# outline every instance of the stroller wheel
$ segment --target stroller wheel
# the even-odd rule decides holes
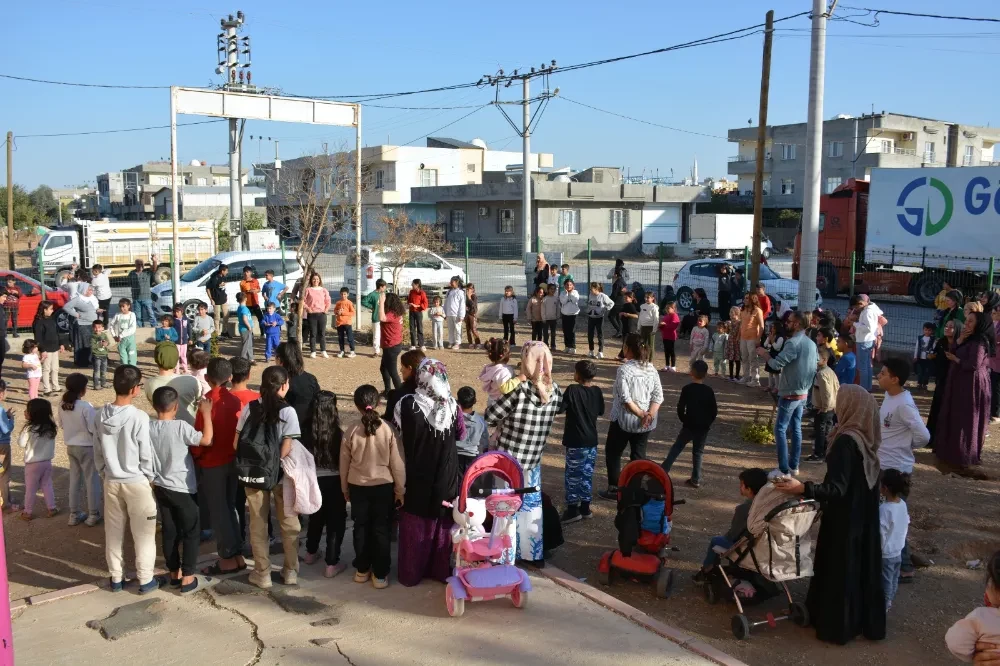
[[[792,621],[799,627],[808,627],[810,618],[808,611],[805,605],[799,602],[794,602],[790,604],[789,610]]]
[[[674,573],[672,569],[662,568],[658,573],[655,580],[656,593],[659,598],[669,598],[672,589]]]
[[[703,592],[706,602],[712,605],[718,603],[719,599],[715,586],[711,581],[706,581],[703,585]]]
[[[514,606],[521,609],[525,608],[528,603],[528,592],[520,590],[520,587],[515,587],[511,594],[511,599]]]
[[[446,587],[446,604],[448,612],[451,617],[459,617],[463,615],[464,611],[464,607],[465,599],[455,598],[452,586],[449,583]]]
[[[740,614],[732,616],[731,621],[731,628],[734,635],[738,640],[744,640],[748,638],[750,633],[750,627],[748,619],[745,615]]]

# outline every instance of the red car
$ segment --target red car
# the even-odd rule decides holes
[[[42,294],[42,285],[36,280],[16,271],[0,270],[0,285],[6,286],[8,276],[14,276],[17,287],[21,290],[22,294],[19,302],[18,315],[16,324],[18,329],[31,329],[39,305],[43,299]],[[57,311],[68,302],[68,294],[62,290],[45,288],[45,298],[55,303]],[[57,316],[57,322],[61,331],[68,331],[68,320],[66,315]]]

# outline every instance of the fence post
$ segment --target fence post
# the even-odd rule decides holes
[[[536,253],[541,253],[542,251],[542,242],[540,238],[540,236],[536,236]]]
[[[591,265],[592,253],[592,242],[590,238],[588,238],[587,243],[587,278],[588,288],[589,290],[589,285],[592,280],[592,274],[591,276],[592,269]]]
[[[464,265],[466,277],[467,282],[471,281],[469,270],[469,239],[466,235],[464,246]]]
[[[37,253],[38,257],[37,261],[39,269],[39,281],[42,287],[42,296],[43,300],[47,298],[45,293],[44,276],[44,261],[42,249],[40,245],[37,249]]]
[[[856,251],[851,251],[850,268],[850,272],[849,295],[852,299],[854,295],[856,268]]]
[[[287,278],[286,265],[286,256],[285,252],[286,250],[284,240],[282,238],[279,242],[281,252],[282,274],[282,284],[284,284],[286,289],[286,296],[285,298],[286,304],[289,297],[288,292]]]
[[[658,283],[657,302],[661,298],[663,290],[662,286],[663,268],[663,242],[658,243]]]
[[[750,271],[749,264],[751,255],[749,247],[745,245],[744,252],[744,279],[748,284],[747,290],[746,288],[744,293],[751,293],[751,288],[752,288],[749,284]]]
[[[989,264],[988,291],[992,292],[993,288],[994,281],[994,277],[995,257],[990,256]]]

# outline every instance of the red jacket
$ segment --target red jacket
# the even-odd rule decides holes
[[[661,318],[659,326],[661,334],[663,340],[671,340],[676,341],[678,338],[678,329],[680,325],[680,317],[675,313],[665,313]]]
[[[764,320],[766,321],[771,311],[772,306],[770,299],[767,295],[763,295],[757,294],[758,296],[759,305],[762,309],[763,315]]]
[[[411,290],[408,295],[407,301],[411,312],[422,312],[428,309],[429,305],[427,296],[425,291],[412,289]]]
[[[192,456],[200,467],[210,468],[217,467],[227,464],[233,460],[235,456],[234,442],[237,422],[243,406],[241,400],[224,387],[215,387],[204,396],[212,402],[213,444],[209,447],[190,447]],[[203,419],[200,411],[196,417],[195,428],[201,432],[203,425]]]

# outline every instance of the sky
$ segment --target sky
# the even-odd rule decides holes
[[[242,34],[251,36],[253,81],[291,94],[337,96],[403,91],[477,81],[483,75],[556,61],[563,66],[659,48],[762,23],[768,7],[779,18],[810,9],[811,0],[717,0],[713,3],[645,2],[621,4],[583,0],[573,3],[511,0],[501,3],[384,0],[371,3],[242,0],[230,7],[215,0],[47,0],[43,3],[12,3],[5,14],[6,34],[0,45],[0,74],[96,84],[209,87],[217,85],[215,42],[220,18],[239,9],[247,15]],[[554,75],[550,86],[561,90],[542,115],[531,141],[532,152],[553,152],[555,167],[622,166],[632,175],[687,176],[696,158],[700,177],[725,177],[727,158],[738,150],[724,139],[728,129],[757,123],[763,34]],[[997,124],[1000,93],[992,81],[992,64],[1000,53],[1000,24],[880,15],[879,24],[840,3],[836,15],[854,19],[829,22],[824,117],[884,110],[977,125]],[[94,183],[97,174],[170,157],[169,130],[47,138],[28,135],[144,127],[169,124],[169,91],[87,88],[37,84],[0,78],[0,130],[15,132],[14,181],[30,189],[42,183],[58,188]],[[364,106],[362,121],[363,144],[405,143],[429,133],[466,140],[482,137],[492,149],[520,150],[520,140],[496,107],[409,110]],[[809,19],[804,16],[777,24],[771,75],[769,124],[804,122],[808,95]],[[285,159],[354,143],[353,130],[250,121],[245,132],[244,163],[273,159],[275,138]],[[849,0],[848,6],[1000,18],[996,0]],[[179,158],[226,163],[227,131],[224,123],[179,128]],[[373,102],[386,106],[474,107],[494,100],[493,88],[470,88]],[[675,131],[596,111],[574,102],[698,134]],[[520,99],[519,85],[501,90],[503,100]],[[203,120],[183,115],[180,122]]]

